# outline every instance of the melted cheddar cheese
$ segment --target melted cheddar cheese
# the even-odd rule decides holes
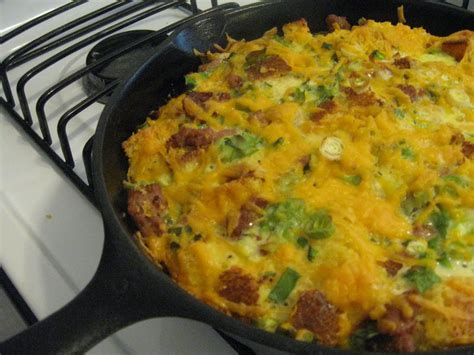
[[[281,37],[274,28],[253,42],[229,40],[226,49],[205,55],[209,63],[185,78],[190,91],[172,99],[123,144],[130,164],[126,186],[143,198],[149,185],[159,185],[160,214],[147,202],[139,205],[139,211],[155,231],[137,233],[150,256],[169,271],[172,278],[195,297],[233,316],[239,317],[267,330],[286,332],[301,340],[314,341],[331,346],[378,349],[375,344],[391,339],[384,346],[397,350],[436,349],[474,343],[474,33],[465,30],[443,38],[430,35],[424,29],[369,21],[348,30],[339,29],[327,34],[311,34],[304,19],[284,26]],[[466,46],[462,58],[457,58],[445,46],[459,42]],[[411,345],[402,344],[402,329],[409,334]],[[138,226],[145,221],[134,216]]]

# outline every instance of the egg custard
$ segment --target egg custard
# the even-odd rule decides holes
[[[363,20],[351,28],[343,18],[332,15],[327,18],[331,33],[312,35],[304,19],[283,26],[282,36],[273,28],[258,39],[250,41],[229,39],[226,47],[205,55],[206,64],[186,76],[187,92],[172,99],[149,117],[123,145],[130,163],[125,187],[129,190],[128,211],[139,229],[137,235],[149,255],[185,290],[215,308],[271,332],[283,332],[299,340],[355,350],[400,351],[442,349],[474,343],[474,32],[464,30],[446,37],[436,37],[419,28]]]

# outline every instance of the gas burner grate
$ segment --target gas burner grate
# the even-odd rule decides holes
[[[24,45],[7,56],[0,65],[0,75],[2,82],[4,96],[0,97],[0,105],[4,107],[11,117],[33,140],[92,203],[97,206],[94,196],[91,175],[91,163],[92,137],[84,144],[81,155],[84,162],[85,178],[75,172],[76,164],[71,147],[68,126],[79,114],[93,104],[104,100],[120,82],[121,78],[104,81],[98,89],[88,91],[84,98],[63,113],[56,124],[57,142],[53,137],[45,108],[47,103],[56,95],[77,81],[86,80],[116,59],[145,45],[163,40],[171,32],[180,26],[200,19],[213,13],[238,7],[237,3],[229,3],[218,5],[217,0],[211,0],[212,7],[204,12],[199,9],[196,0],[154,1],[127,1],[115,2],[95,10],[64,24]],[[115,35],[120,31],[142,20],[159,15],[168,9],[179,9],[187,13],[186,17],[120,46],[115,46],[112,52],[102,54],[80,69],[67,76],[44,90],[35,102],[29,100],[26,92],[28,83],[35,77],[65,58],[74,56],[81,49]],[[0,38],[2,44],[37,26],[69,11],[73,11],[88,2],[81,0],[72,2],[41,15],[9,32]],[[22,73],[16,84],[9,79],[9,72],[18,68],[22,69]],[[52,55],[37,63],[38,57],[54,52]],[[14,97],[13,90],[17,91],[17,101]],[[55,144],[60,147],[60,152],[54,148]],[[34,66],[30,69],[27,65],[33,62]],[[55,48],[61,50],[54,53]],[[36,114],[36,118],[32,113],[32,109]],[[20,110],[15,109],[19,105]]]

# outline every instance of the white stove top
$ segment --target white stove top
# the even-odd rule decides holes
[[[91,204],[49,159],[6,114],[0,107],[0,264],[37,317],[42,319],[57,310],[75,297],[91,278],[98,264],[102,248],[103,232],[100,214]],[[235,354],[232,348],[209,326],[193,321],[175,318],[161,318],[141,322],[122,330],[93,348],[89,353],[98,354],[146,353],[177,354]],[[36,16],[67,2],[56,0],[40,1],[36,0],[0,0],[0,21],[1,35]],[[68,57],[33,79],[26,87],[31,111],[35,111],[36,101],[45,88],[83,66],[90,46]],[[79,176],[86,177],[80,154],[84,143],[94,133],[96,121],[103,107],[101,104],[94,104],[72,121],[68,130]],[[107,4],[112,1],[92,1],[42,24],[3,44],[0,53],[1,60],[15,49],[64,22]],[[79,83],[75,83],[54,97],[45,107],[53,138],[52,148],[62,156],[55,130],[58,118],[68,109],[84,98],[83,90]],[[174,9],[148,18],[126,29],[157,29],[188,15],[183,11]],[[29,63],[9,72],[9,79],[15,84],[21,74],[40,61],[35,59],[32,64]],[[205,9],[210,7],[210,1],[198,0],[198,8]],[[237,1],[241,4],[246,4],[254,1]]]

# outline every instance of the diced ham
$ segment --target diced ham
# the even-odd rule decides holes
[[[171,136],[166,143],[167,149],[174,148],[187,148],[191,150],[206,148],[213,143],[214,139],[214,132],[211,128],[199,129],[190,128],[182,126],[177,133]]]
[[[302,293],[297,302],[296,311],[292,317],[292,322],[296,329],[300,329],[304,328],[312,331],[319,342],[324,345],[333,346],[337,344],[338,333],[340,329],[339,320],[339,310],[327,300],[323,293],[317,290],[310,290]]]
[[[252,199],[246,203],[241,207],[240,212],[239,219],[237,225],[232,232],[230,236],[231,239],[236,240],[240,239],[244,231],[252,226],[252,223],[259,217],[258,208],[262,209],[266,207],[269,202],[261,198],[256,197]]]
[[[400,263],[389,259],[383,262],[379,262],[379,266],[380,264],[386,271],[389,276],[395,276],[398,272],[403,266],[404,265]]]
[[[162,234],[162,215],[167,206],[166,202],[162,194],[161,187],[157,184],[153,184],[134,190],[129,190],[128,195],[128,213],[133,219],[144,237],[148,237],[153,235],[158,236]]]
[[[468,39],[461,39],[457,40],[451,40],[443,42],[441,48],[444,52],[453,57],[459,62],[463,58],[469,43]]]
[[[227,101],[231,99],[231,95],[228,93],[226,92],[216,93],[215,97],[217,101],[222,102]]]
[[[350,30],[351,26],[346,17],[337,16],[333,14],[331,14],[326,17],[326,21],[327,27],[329,32],[332,32],[339,28],[339,29]]]
[[[468,142],[464,139],[464,137],[462,133],[456,133],[458,134],[454,134],[451,138],[450,144],[459,145],[461,146],[461,151],[465,157],[469,159],[474,158],[474,143]]]
[[[221,286],[218,292],[220,296],[234,303],[242,303],[248,305],[254,305],[257,303],[259,296],[258,292],[259,284],[251,275],[247,274],[240,268],[234,266],[222,273],[219,277],[221,284]]]
[[[269,124],[270,124],[270,122],[266,117],[264,112],[260,110],[259,110],[255,112],[251,112],[248,117],[249,120],[255,120],[265,126]]]
[[[387,334],[391,336],[391,341],[387,344],[390,349],[402,352],[412,352],[416,350],[415,342],[413,337],[413,333],[415,329],[416,323],[413,316],[409,317],[405,317],[399,309],[391,305],[389,305],[384,316],[378,320],[378,330],[383,334]]]
[[[352,88],[346,87],[344,87],[343,90],[349,100],[353,105],[362,106],[370,106],[372,105],[379,104],[379,101],[371,90],[365,91],[367,92],[359,93],[355,92]]]
[[[291,71],[291,67],[280,57],[277,55],[265,55],[265,49],[254,51],[246,55],[246,61],[248,65],[246,71],[250,80],[254,80],[263,79],[268,77],[281,75]]]
[[[413,229],[412,234],[419,237],[427,238],[427,239],[433,236],[437,233],[434,227],[427,225],[415,225]]]
[[[450,144],[459,144],[459,145],[463,143],[464,141],[464,137],[462,133],[456,133],[451,137]]]
[[[413,86],[411,85],[401,84],[396,87],[399,89],[408,96],[412,102],[416,101],[418,98],[424,94],[424,90],[418,90]]]
[[[181,126],[178,132],[171,136],[166,143],[167,149],[174,148],[185,148],[190,151],[207,148],[210,145],[217,140],[224,137],[233,135],[236,131],[233,129],[226,129],[216,132],[209,128],[204,128],[200,129]]]
[[[328,100],[318,106],[322,110],[314,112],[310,114],[310,120],[317,123],[318,122],[322,119],[329,113],[331,113],[335,111],[337,107],[337,104],[332,100]]]
[[[204,92],[192,91],[188,93],[187,96],[188,97],[195,102],[195,103],[204,108],[204,103],[208,100],[212,98],[213,94],[212,92]]]
[[[393,65],[401,69],[409,69],[411,68],[411,64],[410,61],[408,57],[401,57],[403,58],[398,58],[394,60]]]
[[[230,88],[235,89],[237,89],[241,87],[243,83],[243,81],[241,77],[235,74],[229,74],[227,78],[227,82]]]
[[[465,157],[469,159],[474,158],[474,143],[466,142],[468,141],[463,141],[462,146],[462,153],[463,153]]]

